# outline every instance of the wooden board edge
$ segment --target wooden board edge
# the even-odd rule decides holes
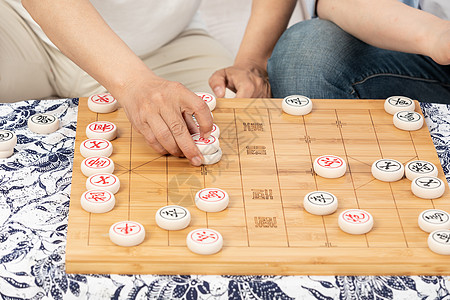
[[[119,274],[128,274],[129,270],[133,268],[133,273],[142,274],[165,274],[170,275],[179,274],[254,275],[367,275],[368,268],[373,275],[408,275],[429,274],[450,275],[450,269],[442,264],[442,256],[430,253],[429,248],[370,248],[353,256],[348,256],[349,249],[344,248],[334,249],[334,256],[329,256],[329,248],[266,248],[266,255],[254,257],[254,249],[243,247],[226,247],[218,254],[214,256],[205,256],[193,254],[185,248],[180,252],[180,247],[173,249],[169,247],[153,247],[149,249],[136,247],[126,248],[116,248],[117,251],[108,251],[106,246],[98,246],[98,255],[92,255],[92,245],[88,254],[80,247],[66,254],[66,273],[100,273],[96,270],[101,270]],[[419,261],[414,259],[414,257],[424,257]],[[277,256],[271,255],[276,252]],[[103,253],[108,253],[107,257]]]

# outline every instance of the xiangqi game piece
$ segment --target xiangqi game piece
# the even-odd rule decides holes
[[[132,128],[121,108],[108,119],[103,115],[97,116],[102,120],[109,120],[117,125],[120,140],[112,141],[114,149],[112,156],[121,186],[116,198],[117,206],[105,214],[90,214],[80,207],[79,199],[85,189],[86,177],[80,172],[80,144],[87,138],[84,133],[87,125],[95,120],[85,101],[80,101],[75,159],[78,163],[74,169],[67,242],[66,269],[77,274],[108,273],[114,263],[114,272],[122,274],[169,274],[176,270],[186,275],[194,273],[253,274],[265,273],[275,275],[302,274],[306,273],[327,275],[350,274],[356,270],[362,275],[395,273],[399,275],[411,274],[411,269],[437,275],[448,275],[450,271],[446,266],[448,256],[438,255],[428,249],[426,238],[430,235],[418,227],[418,216],[424,209],[438,208],[450,213],[448,202],[450,195],[447,191],[437,200],[430,201],[418,198],[409,190],[411,182],[405,179],[392,183],[377,181],[370,172],[372,163],[381,158],[393,158],[406,165],[411,160],[427,160],[437,166],[440,178],[445,182],[437,155],[431,155],[434,146],[425,128],[413,133],[406,143],[402,137],[411,135],[406,131],[400,131],[392,125],[392,116],[384,111],[384,100],[353,100],[313,99],[314,109],[309,115],[301,117],[288,115],[281,110],[282,99],[231,99],[220,102],[214,111],[215,123],[220,126],[223,157],[217,165],[192,167],[187,160],[157,154]],[[119,247],[109,241],[107,233],[111,224],[123,220],[137,221],[144,225],[148,235],[138,249]],[[210,228],[221,232],[225,246],[216,254],[205,256],[193,253],[184,246],[188,232],[198,228]],[[341,212],[351,208],[362,208],[374,216],[374,228],[366,234],[352,235],[339,229],[338,218]],[[187,228],[176,231],[168,231],[159,227],[155,221],[156,210],[169,204],[181,205],[191,212],[191,222]],[[230,199],[228,207],[220,212],[203,212],[193,204],[196,192],[205,187],[218,187],[228,192]],[[313,191],[328,191],[338,197],[338,208],[332,215],[320,216],[313,215],[303,208],[304,195]],[[312,163],[319,155],[332,154],[341,157],[348,165],[346,173],[338,179],[327,179],[311,173]],[[110,174],[95,177],[95,182],[110,181]],[[129,161],[118,166],[115,156]]]
[[[199,229],[195,229],[188,233],[186,240],[186,242],[188,249],[195,253],[203,255],[209,255],[214,254],[218,252],[222,249],[223,245],[223,237],[218,231],[210,229],[204,228]]]
[[[120,246],[124,246],[129,247],[138,245],[144,241],[145,237],[145,229],[140,223],[132,221],[122,221],[112,224],[109,231],[109,236],[111,241],[116,244]]]
[[[60,123],[58,118],[52,115],[48,114],[39,113],[32,116],[28,119],[28,128],[33,132],[40,134],[48,134],[54,132],[59,129],[59,127]]]
[[[156,212],[155,217],[156,224],[161,228],[167,230],[180,230],[186,228],[190,223],[191,219],[191,215],[188,209],[181,206],[175,205],[171,205],[162,207]]]
[[[88,98],[88,106],[91,111],[98,113],[110,113],[115,111],[118,107],[118,102],[111,94],[103,93],[102,94],[98,94],[92,95]]]
[[[114,163],[110,158],[101,156],[93,156],[95,157],[90,157],[83,160],[81,164],[81,170],[84,175],[88,177],[95,174],[104,173],[111,173],[111,175],[114,171]]]
[[[228,205],[229,201],[229,197],[227,192],[221,189],[217,188],[206,188],[197,192],[195,196],[195,203],[198,208],[206,212],[219,212],[225,209]]]
[[[299,116],[309,114],[312,110],[313,107],[312,102],[309,98],[301,95],[291,95],[286,97],[285,97],[282,102],[282,110],[286,113],[292,115]]]
[[[199,136],[201,135],[197,133],[191,135],[195,144],[203,155],[209,155],[214,153],[218,151],[219,147],[219,140],[213,136],[211,136],[208,138],[203,138]]]
[[[214,123],[213,122],[212,132],[211,130],[211,135],[215,137],[217,139],[219,139],[220,135],[220,128]],[[199,127],[199,125],[200,124],[196,123],[197,127]]]
[[[196,92],[194,93],[205,101],[205,102],[208,106],[210,110],[211,111],[213,111],[215,109],[216,105],[216,97],[211,94],[203,92]]]
[[[219,139],[220,135],[220,130],[219,126],[216,126],[218,125],[213,123],[213,129],[211,131],[211,135],[215,137],[217,139]]]
[[[436,177],[430,176],[421,176],[423,177],[418,177],[414,179],[411,183],[411,190],[415,196],[425,199],[435,199],[440,197],[444,194],[445,190],[445,186],[444,182],[440,179]]]
[[[318,157],[314,160],[313,167],[315,172],[320,176],[326,178],[338,178],[344,175],[346,171],[346,162],[341,158],[337,156],[333,155],[324,155]]]
[[[14,148],[11,148],[13,149],[2,151],[0,151],[0,158],[2,159],[7,158],[13,155],[14,151]]]
[[[418,177],[425,176],[430,176],[437,177],[438,175],[438,170],[436,166],[432,163],[427,161],[419,160],[416,160],[409,162],[406,164],[405,171],[406,178],[407,178],[412,181],[413,180]]]
[[[84,141],[83,141],[80,146],[80,152],[82,156],[86,158],[94,156],[99,156],[108,157],[112,154],[113,150],[113,148],[112,143],[107,140],[103,139],[88,139]]]
[[[333,213],[337,210],[338,206],[338,200],[336,196],[331,193],[323,191],[314,191],[305,195],[303,203],[305,210],[312,214],[317,215],[328,215]]]
[[[16,146],[17,142],[17,137],[15,133],[14,135],[14,132],[7,130],[0,130],[0,151],[9,151],[13,149]]]
[[[403,164],[396,160],[392,159],[379,159],[372,164],[371,171],[373,176],[377,179],[381,181],[388,182],[392,182],[397,181],[403,178],[404,174],[404,168]]]
[[[428,240],[428,245],[431,251],[432,251],[438,254],[445,255],[450,255],[450,230],[446,229],[441,229],[439,230],[433,231],[429,236],[427,242]]]
[[[104,139],[109,141],[114,140],[117,136],[117,126],[114,124],[110,122],[106,121],[96,121],[98,122],[93,122],[89,124],[86,128],[86,136],[91,139],[97,138]]]
[[[433,231],[440,229],[450,229],[450,215],[445,211],[437,209],[429,209],[424,211],[419,215],[418,220],[418,224],[421,229],[426,232],[430,233]]]
[[[199,126],[199,124],[195,116],[195,114],[193,114],[192,117],[193,120],[196,125]],[[214,118],[214,116],[211,110],[210,113],[213,120]]]
[[[220,161],[222,157],[223,153],[220,147],[215,153],[208,155],[203,155],[203,160],[202,164],[205,165],[211,165],[216,163]]]
[[[398,112],[401,111],[414,111],[415,109],[415,104],[413,100],[407,97],[403,96],[391,96],[385,100],[384,107],[385,111],[390,114],[393,115]]]
[[[115,194],[119,191],[120,187],[120,181],[118,177],[112,174],[105,173],[101,173],[99,174],[95,174],[87,178],[86,183],[86,188],[87,190],[96,189],[100,189],[107,190],[112,193]]]
[[[374,222],[372,215],[368,212],[364,210],[358,209],[350,209],[342,212],[339,216],[338,220],[338,224],[342,231],[347,233],[356,235],[360,234],[364,234],[368,232],[372,229]]]
[[[88,212],[95,213],[105,213],[113,209],[115,205],[115,198],[114,194],[106,190],[102,190],[98,189],[99,190],[90,190],[83,193],[81,197],[81,204],[82,208]]]
[[[220,129],[217,125],[213,123],[212,132],[211,130],[211,135],[215,137],[217,139],[219,139],[220,135]]]
[[[409,131],[413,131],[421,129],[423,125],[423,118],[419,113],[412,111],[401,111],[396,113],[395,113],[393,117],[393,122],[394,126],[402,130]]]

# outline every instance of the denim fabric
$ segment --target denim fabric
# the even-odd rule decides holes
[[[313,98],[345,99],[343,98],[382,99],[394,95],[402,95],[425,102],[450,103],[450,66],[438,65],[429,57],[386,50],[371,46],[350,35],[331,22],[318,19],[313,19],[296,24],[287,30],[279,40],[268,63],[268,72],[274,98],[280,98],[293,94],[300,94]]]

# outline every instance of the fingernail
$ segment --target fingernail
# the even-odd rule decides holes
[[[206,139],[208,139],[210,137],[211,133],[211,131],[207,131],[209,132],[204,133],[202,137]]]
[[[202,163],[202,158],[198,156],[194,157],[192,160],[192,164],[195,166],[200,166]]]
[[[223,91],[222,87],[218,86],[213,89],[213,90],[217,97],[218,96],[222,96],[223,92]]]

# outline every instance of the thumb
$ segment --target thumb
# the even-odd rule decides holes
[[[225,70],[226,69],[221,69],[217,71],[210,77],[209,82],[209,84],[214,93],[216,97],[221,98],[225,97],[225,90],[227,83],[227,76]]]

